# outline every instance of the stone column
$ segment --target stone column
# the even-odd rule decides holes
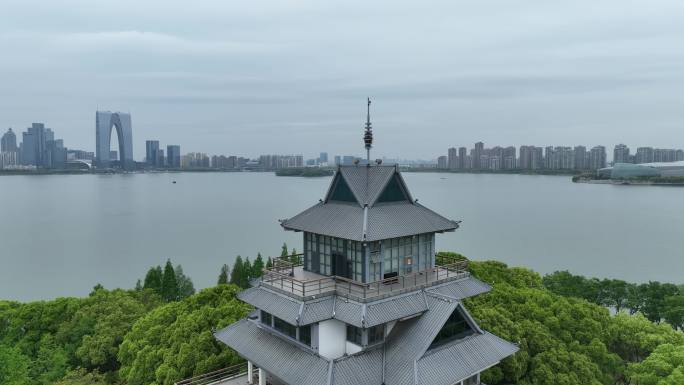
[[[266,385],[266,371],[260,368],[259,369],[259,385]]]
[[[253,384],[253,378],[254,370],[253,365],[251,361],[248,361],[247,363],[247,367],[248,371],[247,372],[248,380],[248,384]]]

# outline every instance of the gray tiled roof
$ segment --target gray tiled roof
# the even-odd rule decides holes
[[[398,323],[391,332],[386,345],[386,384],[391,385],[404,385],[415,384],[415,361],[421,357],[443,325],[446,320],[457,307],[459,302],[432,295],[426,295],[429,310],[419,317]]]
[[[367,205],[372,206],[391,178],[397,170],[395,166],[341,166],[338,171],[346,181],[352,192],[361,206]]]
[[[331,361],[297,345],[294,341],[286,341],[284,337],[276,336],[249,320],[243,320],[216,333],[216,337],[245,357],[290,384],[305,385],[381,385],[383,381],[387,385],[450,385],[485,369],[516,352],[517,347],[475,326],[475,334],[428,350],[433,340],[453,311],[462,306],[458,300],[435,293],[422,291],[401,296],[395,302],[386,300],[364,305],[334,297],[313,302],[312,314],[319,312],[323,314],[335,304],[335,310],[347,314],[363,315],[365,306],[365,315],[379,320],[382,316],[370,313],[392,312],[405,307],[416,306],[415,310],[419,309],[418,298],[427,306],[427,310],[418,316],[397,323],[391,331],[384,345]],[[463,308],[464,316],[471,321],[467,312]],[[396,314],[387,318],[396,318]]]
[[[370,327],[396,320],[423,312],[427,310],[427,304],[424,292],[419,291],[411,293],[391,297],[387,299],[367,304],[365,313],[364,326]]]
[[[469,278],[444,283],[430,288],[426,289],[427,292],[439,294],[460,300],[491,291],[491,286],[471,276],[467,277]]]
[[[469,275],[468,277],[448,282],[422,290],[418,290],[367,303],[361,303],[341,297],[332,295],[304,301],[297,300],[286,295],[272,291],[263,285],[248,289],[238,294],[239,299],[267,312],[294,325],[306,325],[333,318],[358,327],[370,327],[421,313],[428,309],[425,295],[431,293],[449,297],[454,300],[460,300],[489,291],[492,287]]]
[[[356,166],[339,168],[325,200],[280,223],[287,230],[302,231],[360,241],[372,241],[411,235],[435,232],[450,231],[458,228],[458,224],[413,201],[400,174],[394,166]],[[408,196],[408,200],[395,202],[375,203],[395,174]],[[344,179],[358,202],[346,202],[330,201],[328,198],[338,176]],[[365,218],[364,206],[368,206],[367,217]],[[364,239],[364,221],[367,225]]]
[[[262,286],[258,286],[243,291],[238,294],[238,299],[250,304],[294,325],[305,325],[333,318],[333,305],[334,301],[332,296],[311,300],[304,302],[296,300],[284,294],[277,293],[267,289]]]
[[[339,297],[336,297],[335,302],[335,313],[334,318],[349,324],[359,327],[363,327],[363,317],[364,305],[360,303],[343,298]]]
[[[242,320],[214,334],[216,338],[230,347],[247,359],[258,364],[263,369],[290,384],[305,385],[320,385],[328,383],[329,361],[315,354],[282,339],[267,332],[249,320]]]
[[[393,203],[381,203],[374,206],[368,210],[367,241],[379,240],[411,235],[434,232],[449,231],[458,228],[458,223],[443,217],[435,212],[417,203],[399,202]]]
[[[448,231],[458,228],[458,223],[445,218],[431,210],[417,203],[400,202],[378,204],[368,209],[366,241],[372,241],[425,233]],[[331,202],[327,203],[320,203],[281,223],[283,227],[290,230],[305,231],[330,236],[360,241],[364,241],[363,234],[364,209],[352,203]]]
[[[417,371],[418,385],[450,385],[469,377],[478,372],[495,364],[518,351],[516,346],[486,331],[484,334],[476,334],[443,347],[437,348],[434,352],[430,351],[417,362]]]
[[[237,297],[241,300],[267,312],[273,314],[291,324],[297,324],[301,305],[301,302],[295,300],[285,295],[272,292],[261,287],[253,287],[239,293]]]
[[[336,360],[333,367],[332,385],[381,385],[382,381],[382,369],[383,351],[380,347]]]
[[[329,319],[333,317],[334,303],[335,302],[333,296],[328,296],[324,298],[304,302],[299,320],[299,325],[305,325]]]
[[[280,223],[285,229],[312,232],[318,234],[354,240],[362,240],[363,234],[363,221],[364,209],[354,203],[334,202],[328,203],[319,203],[314,206],[291,218]]]

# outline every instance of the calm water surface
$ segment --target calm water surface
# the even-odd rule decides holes
[[[3,176],[0,180],[0,298],[26,301],[64,296],[84,296],[97,282],[107,287],[133,287],[150,266],[164,263],[167,258],[181,264],[198,288],[213,285],[223,263],[232,263],[235,256],[278,255],[283,241],[301,251],[301,234],[282,231],[276,219],[290,217],[322,198],[331,179],[278,177],[270,173],[163,173],[159,174],[50,176]],[[563,269],[586,275],[620,278],[635,281],[659,280],[684,283],[684,255],[681,242],[684,235],[684,189],[671,187],[649,187],[572,184],[567,177],[512,175],[405,173],[405,178],[414,196],[423,204],[450,218],[464,221],[460,230],[437,236],[437,249],[459,251],[474,259],[496,259],[510,264],[530,267],[542,273]]]

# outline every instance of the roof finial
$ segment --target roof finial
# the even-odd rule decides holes
[[[371,101],[369,97],[367,100],[367,121],[365,125],[365,131],[364,138],[365,147],[367,151],[367,163],[370,167],[370,150],[372,147],[373,137],[372,132],[372,128],[370,118],[370,109]]]

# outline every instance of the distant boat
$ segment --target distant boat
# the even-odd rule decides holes
[[[174,181],[171,182],[174,184],[178,183],[174,180]]]

